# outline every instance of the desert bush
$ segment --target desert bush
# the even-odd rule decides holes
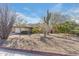
[[[79,30],[72,30],[72,33],[78,35],[79,35]]]
[[[73,31],[72,29],[72,34],[74,34],[79,35],[79,27],[75,27]]]
[[[75,28],[75,24],[72,22],[70,22],[66,21],[66,22],[58,24],[55,24],[53,27],[54,32],[57,33],[71,33],[74,28]]]
[[[33,33],[42,33],[43,32],[41,28],[39,27],[33,27],[32,32]]]

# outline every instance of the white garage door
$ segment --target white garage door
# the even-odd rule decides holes
[[[15,31],[15,33],[20,33],[20,31],[21,33],[20,28],[16,28]]]

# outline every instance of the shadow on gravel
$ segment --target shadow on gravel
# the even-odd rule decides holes
[[[48,46],[53,46],[50,42],[52,41],[50,40],[54,38],[48,37],[40,37],[40,41],[44,43],[50,45]]]
[[[2,46],[5,42],[6,44],[6,40],[2,39],[0,39],[0,46]]]
[[[73,47],[73,46],[68,44],[66,40],[66,42],[62,41],[59,41],[52,37],[45,37],[47,38],[41,37],[40,40],[41,41],[46,44],[47,44],[52,47],[52,46],[59,47],[63,49],[69,53],[70,54],[77,54],[78,52],[79,51],[74,48]],[[72,50],[74,51],[70,50],[70,49],[74,49]],[[57,36],[56,38],[58,38]],[[71,38],[70,40],[72,40]],[[53,43],[53,44],[52,45],[52,43]]]

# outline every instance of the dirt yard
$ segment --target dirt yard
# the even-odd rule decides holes
[[[48,52],[61,53],[66,54],[79,55],[79,37],[71,35],[63,34],[51,34],[46,37],[48,38],[43,39],[42,36],[43,38],[43,34],[34,34],[30,36],[28,35],[10,35],[8,39],[3,45],[4,46],[14,48],[27,49],[41,51]]]

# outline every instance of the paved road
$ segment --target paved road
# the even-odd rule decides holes
[[[38,56],[36,55],[40,56],[38,54],[34,54],[26,52],[18,51],[14,50],[10,50],[2,48],[0,48],[0,56]]]
[[[15,49],[3,47],[0,47],[0,56],[70,56],[66,54],[54,53],[45,52],[37,51],[25,50],[19,49]]]

